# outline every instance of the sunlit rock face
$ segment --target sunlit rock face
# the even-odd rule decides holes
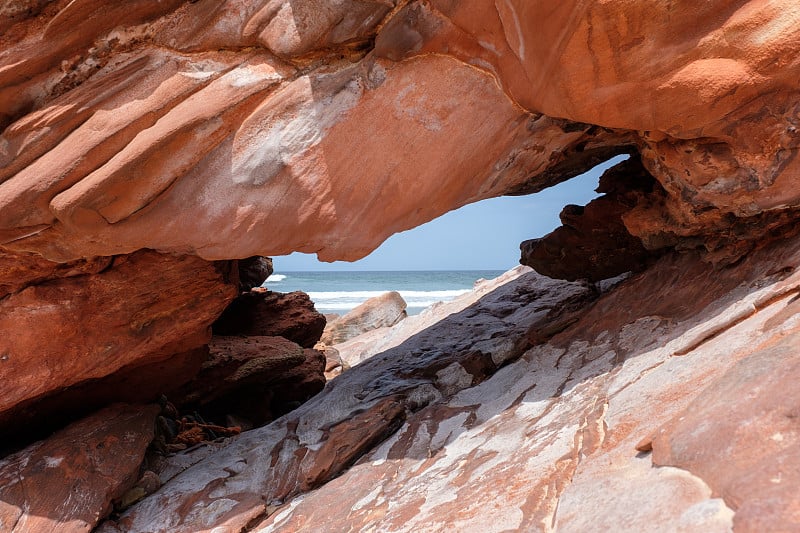
[[[800,14],[794,1],[707,2],[703,4],[595,3],[504,2],[403,2],[233,1],[221,2],[135,2],[100,13],[97,1],[32,3],[31,9],[4,12],[0,70],[0,240],[5,247],[37,252],[57,261],[130,252],[145,247],[214,259],[315,251],[324,259],[354,259],[365,255],[392,233],[412,227],[469,202],[509,192],[534,191],[565,178],[618,151],[638,149],[646,166],[670,194],[665,205],[630,217],[629,228],[647,242],[656,232],[695,235],[730,225],[730,219],[797,205],[798,97]]]
[[[529,194],[559,183],[617,154],[631,154],[629,162],[613,171],[597,204],[564,212],[565,227],[527,260],[559,278],[596,280],[626,270],[643,270],[612,292],[581,282],[555,281],[530,272],[450,317],[342,373],[315,399],[272,424],[172,461],[162,489],[100,527],[102,531],[288,530],[517,529],[576,531],[619,528],[718,531],[798,530],[796,395],[791,395],[799,330],[795,315],[800,259],[794,225],[799,204],[800,10],[795,0],[671,2],[300,0],[159,1],[25,0],[0,7],[0,382],[0,426],[11,428],[40,401],[146,363],[151,371],[165,360],[198,367],[191,354],[209,341],[210,326],[239,291],[230,259],[311,251],[324,260],[361,258],[390,236],[468,203],[505,194]],[[130,485],[134,464],[91,503],[69,511],[85,529],[109,512],[108,500]],[[60,516],[14,491],[3,524],[25,524],[22,509],[33,509],[47,526]],[[321,383],[322,355],[306,353],[295,360]],[[64,488],[82,473],[80,453],[62,467]],[[20,464],[36,456],[36,443],[13,457]],[[742,436],[738,427],[764,428]],[[135,463],[146,443],[137,439]],[[546,265],[574,258],[573,265]]]
[[[531,272],[509,276],[474,303],[457,310],[453,301],[442,307],[450,315],[428,325],[423,314],[399,323],[380,352],[336,377],[317,397],[271,425],[252,431],[165,483],[161,490],[101,527],[102,532],[192,532],[200,527],[266,532],[317,531],[628,531],[795,531],[799,525],[796,497],[798,474],[797,378],[800,336],[800,238],[790,237],[754,252],[735,267],[719,270],[696,253],[672,253],[602,295],[579,283],[554,280]]]

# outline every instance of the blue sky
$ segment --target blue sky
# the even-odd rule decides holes
[[[627,156],[619,156],[582,175],[533,195],[518,197],[503,197],[485,200],[448,213],[424,225],[392,236],[366,258],[352,263],[344,262],[320,263],[315,255],[298,253],[274,258],[275,272],[304,271],[433,270],[507,270],[517,265],[519,260],[519,244],[524,240],[545,235],[560,225],[558,215],[565,204],[584,205],[597,196],[594,190],[603,171]]]

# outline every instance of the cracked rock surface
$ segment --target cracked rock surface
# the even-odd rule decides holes
[[[129,2],[123,7],[95,0],[56,0],[3,11],[0,67],[0,245],[19,251],[33,251],[59,262],[129,253],[142,248],[195,254],[209,260],[281,255],[294,251],[317,253],[324,260],[361,258],[389,237],[468,203],[507,193],[531,193],[574,176],[616,153],[640,152],[644,166],[668,193],[663,205],[649,205],[626,217],[625,225],[650,248],[665,234],[684,237],[721,233],[737,220],[798,207],[799,139],[800,14],[794,0],[651,4],[633,0],[620,3],[510,0],[477,2],[386,0],[257,0]]]
[[[99,531],[191,531],[211,529],[262,531],[415,531],[447,528],[484,530],[585,531],[599,527],[629,531],[651,528],[661,531],[731,531],[790,530],[798,525],[793,510],[798,430],[792,394],[800,324],[794,309],[800,288],[800,239],[792,236],[752,253],[736,267],[720,270],[701,260],[699,254],[671,254],[600,296],[580,284],[550,280],[532,272],[519,274],[467,307],[347,371],[329,383],[320,395],[271,425],[245,433],[220,450],[200,460],[113,522],[105,522]],[[545,340],[540,332],[562,322],[567,306],[572,320]],[[650,295],[646,303],[630,305],[641,293]]]
[[[780,531],[800,530],[797,497],[797,304],[800,245],[795,229],[800,205],[800,8],[795,0],[617,1],[475,0],[160,0],[23,0],[0,5],[0,423],[6,448],[30,420],[41,422],[61,408],[87,414],[120,393],[156,395],[170,375],[137,374],[137,369],[198,369],[215,321],[248,279],[238,279],[233,260],[306,251],[328,261],[361,259],[390,236],[469,203],[499,195],[537,193],[622,153],[632,156],[607,174],[604,198],[563,211],[564,228],[525,248],[526,261],[564,279],[599,281],[630,270],[638,272],[615,287],[555,280],[519,270],[506,283],[441,320],[409,320],[351,349],[352,368],[330,382],[316,398],[266,426],[169,458],[153,473],[164,486],[98,526],[98,531],[543,530]],[[135,478],[143,436],[121,472],[104,478],[107,450],[85,478],[85,456],[78,444],[61,464],[62,480],[37,475],[59,461],[37,457],[38,443],[0,462],[0,527],[91,528],[110,511],[109,501]],[[75,508],[71,490],[86,481],[85,499]],[[316,332],[296,342],[312,346],[325,324],[314,318]],[[71,425],[40,446],[56,445],[77,426]],[[306,353],[308,365],[322,371],[322,355]],[[22,476],[49,488],[30,493]],[[82,392],[101,382],[92,401]]]
[[[290,500],[251,530],[262,532],[319,530],[432,531],[449,528],[488,531],[731,531],[790,531],[799,527],[795,495],[799,430],[794,395],[800,339],[800,321],[794,309],[800,288],[800,242],[795,237],[789,245],[761,250],[737,268],[721,272],[690,256],[667,257],[584,308],[578,321],[546,342],[538,344],[479,384],[470,385],[407,416],[400,429],[333,482]],[[648,304],[630,306],[636,294],[648,294]],[[791,273],[774,270],[777,265],[794,267]]]

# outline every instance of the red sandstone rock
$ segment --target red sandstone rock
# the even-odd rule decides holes
[[[172,353],[171,345],[167,345],[163,351],[136,361],[104,377],[88,380],[65,388],[52,391],[42,398],[15,406],[0,419],[6,437],[0,446],[0,454],[47,435],[54,429],[91,413],[111,403],[120,402],[137,404],[154,403],[163,395],[170,397],[183,385],[199,372],[203,363],[208,359],[209,353],[206,346]],[[201,343],[205,337],[193,339]],[[177,351],[181,346],[175,345]]]
[[[214,333],[221,336],[239,335],[250,336],[277,336],[286,338],[306,348],[311,348],[319,341],[326,323],[325,317],[317,312],[307,294],[298,291],[286,294],[271,292],[250,291],[237,297],[213,325]]]
[[[0,332],[0,379],[5,386],[0,418],[50,392],[146,359],[152,361],[204,343],[206,326],[218,313],[230,290],[206,262],[135,250],[147,249],[219,259],[315,251],[325,260],[361,258],[389,236],[483,197],[534,192],[553,185],[616,153],[635,151],[666,192],[662,202],[643,202],[621,216],[626,229],[649,250],[669,246],[709,251],[707,262],[723,258],[730,268],[716,270],[692,254],[668,257],[589,307],[582,288],[552,281],[519,294],[504,290],[505,306],[490,299],[343,375],[300,412],[236,440],[132,508],[121,521],[128,530],[224,528],[439,529],[643,530],[714,531],[793,528],[797,510],[782,484],[784,466],[795,472],[794,456],[769,443],[770,456],[756,454],[724,418],[704,428],[696,418],[679,419],[690,404],[704,406],[703,390],[729,392],[731,382],[752,383],[752,369],[736,361],[759,356],[777,376],[793,371],[774,359],[782,339],[794,340],[797,251],[778,226],[792,224],[800,204],[798,85],[800,74],[800,18],[795,0],[714,0],[701,3],[490,1],[337,2],[271,0],[206,2],[23,1],[0,12],[0,244],[22,262],[0,264]],[[733,472],[710,472],[692,460],[694,450],[705,458],[716,431]],[[266,517],[287,499],[335,475],[405,419],[401,429],[341,476]],[[634,454],[641,438],[653,438],[654,456],[686,468],[653,468],[649,457]],[[730,399],[736,420],[781,424],[749,409],[739,396]],[[759,239],[770,231],[788,240],[759,253]],[[756,390],[753,404],[771,407],[773,399]],[[128,266],[98,258],[130,253]],[[688,452],[669,440],[686,438]],[[363,439],[348,441],[346,427]],[[751,484],[760,494],[741,496]]]
[[[66,277],[32,285],[0,301],[0,355],[0,381],[4,384],[0,404],[0,424],[6,429],[20,410],[32,411],[38,417],[45,417],[48,412],[38,410],[35,403],[51,394],[93,379],[102,378],[131,365],[155,364],[173,355],[204,345],[210,336],[209,325],[235,294],[235,288],[226,283],[211,263],[192,257],[178,257],[144,251],[127,256],[116,257],[110,267],[97,274]]]
[[[419,314],[408,317],[390,328],[386,327],[370,331],[335,346],[336,355],[348,368],[358,364],[378,354],[396,347],[429,328],[434,327],[450,315],[462,312],[474,317],[479,312],[472,307],[479,307],[479,300],[493,291],[527,273],[531,272],[530,267],[519,266],[491,280],[484,280],[477,282],[473,290],[450,301],[436,303]],[[563,301],[562,304],[552,310],[552,320],[557,321],[563,314]],[[575,291],[574,298],[581,306],[585,303],[586,295],[585,291]],[[489,313],[501,314],[510,311],[504,305],[498,310],[493,310],[489,305]],[[537,327],[542,328],[542,324],[537,321]],[[570,301],[570,296],[565,301]]]
[[[406,317],[406,303],[398,292],[392,291],[379,296],[371,298],[336,320],[327,324],[320,341],[330,345],[338,344],[374,329],[393,326]]]
[[[49,262],[37,254],[21,252],[13,252],[0,248],[0,297],[13,293],[18,292],[28,286],[54,279],[93,274],[99,273],[111,264],[112,258],[106,257],[62,263]]]
[[[518,357],[527,348],[526,333],[528,328],[556,309],[563,300],[582,294],[591,299],[590,291],[575,283],[557,282],[529,272],[516,280],[498,288],[473,305],[449,317],[396,347],[374,357],[329,382],[324,391],[286,416],[262,428],[244,433],[233,442],[164,485],[159,491],[124,513],[114,526],[119,531],[194,531],[200,522],[209,528],[218,526],[235,530],[262,516],[267,508],[281,503],[301,492],[313,489],[342,472],[368,450],[393,433],[409,414],[442,402],[488,378],[498,368]],[[245,465],[271,465],[267,468],[251,468]],[[115,531],[110,523],[102,532]]]
[[[734,219],[797,205],[797,87],[800,47],[793,0],[731,2],[715,0],[701,6],[654,6],[640,2],[591,4],[532,2],[346,2],[333,6],[320,1],[226,0],[211,13],[203,3],[139,2],[100,17],[94,1],[55,3],[15,14],[0,42],[0,244],[63,261],[151,248],[217,259],[315,251],[325,259],[362,257],[389,236],[470,202],[508,192],[532,192],[562,180],[615,153],[639,151],[646,167],[669,193],[664,205],[638,209],[624,220],[630,231],[650,245],[664,230],[685,237],[725,232]]]
[[[263,533],[312,527],[324,530],[368,529],[400,531],[436,530],[527,531],[661,530],[682,531],[791,531],[796,529],[795,473],[797,465],[793,393],[778,394],[774,391],[793,389],[800,317],[795,311],[800,274],[781,267],[800,267],[800,240],[794,238],[753,254],[737,267],[719,270],[689,255],[667,257],[585,308],[576,322],[484,381],[410,415],[401,429],[336,479],[273,510],[254,530]],[[636,444],[654,432],[653,455],[637,453]],[[354,368],[336,380],[355,377],[364,365]]]
[[[796,326],[777,337],[763,339],[747,357],[740,360],[696,397],[694,401],[657,431],[652,444],[654,464],[685,469],[704,479],[716,496],[723,497],[736,512],[733,523],[736,531],[754,532],[765,531],[788,531],[800,529],[800,505],[795,492],[800,483],[800,473],[797,450],[800,443],[797,420],[800,415],[800,390],[796,385],[800,376],[800,328]],[[781,315],[774,317],[770,328],[780,327],[798,311],[797,301],[788,299]]]
[[[214,336],[210,342],[210,356],[195,377],[181,389],[170,396],[173,401],[187,409],[202,407],[207,416],[218,415],[222,421],[226,415],[242,416],[257,426],[289,410],[288,405],[306,400],[324,387],[324,356],[315,350],[305,349],[293,342],[281,337],[252,336],[226,337]]]
[[[586,279],[593,282],[611,278],[630,271],[641,272],[658,254],[658,250],[647,250],[640,239],[630,234],[624,223],[624,216],[638,205],[646,203],[655,204],[663,201],[664,191],[643,168],[638,160],[633,159],[614,166],[602,176],[597,191],[604,194],[585,206],[567,205],[560,214],[562,226],[542,238],[521,242],[521,263],[530,266],[543,275],[568,280]],[[675,243],[667,241],[663,243],[662,248]]]
[[[137,482],[145,451],[152,439],[157,406],[136,406],[116,405],[100,411],[0,461],[0,530],[11,533],[40,531],[81,532],[89,531],[112,510],[112,501],[120,497]]]

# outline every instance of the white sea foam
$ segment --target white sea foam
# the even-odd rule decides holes
[[[369,299],[383,294],[390,291],[327,291],[323,292],[310,292],[309,296],[315,303],[316,309],[326,311],[347,312]],[[468,288],[455,290],[413,291],[398,291],[406,302],[409,309],[422,309],[441,301],[448,301],[469,292]]]
[[[391,291],[389,290],[377,291],[342,291],[320,292],[308,292],[310,298],[315,301],[342,299],[364,299],[364,300],[384,294]],[[406,291],[404,290],[398,291],[405,300],[417,298],[453,298],[469,292],[469,289],[458,289],[454,290],[422,291]]]
[[[272,274],[267,278],[266,282],[269,282],[273,283],[282,281],[286,279],[287,277],[286,275],[278,274]]]
[[[317,310],[328,311],[342,311],[347,312],[353,309],[363,301],[358,303],[346,302],[315,302],[315,306]],[[444,300],[426,300],[422,301],[407,302],[409,308],[422,309]]]

